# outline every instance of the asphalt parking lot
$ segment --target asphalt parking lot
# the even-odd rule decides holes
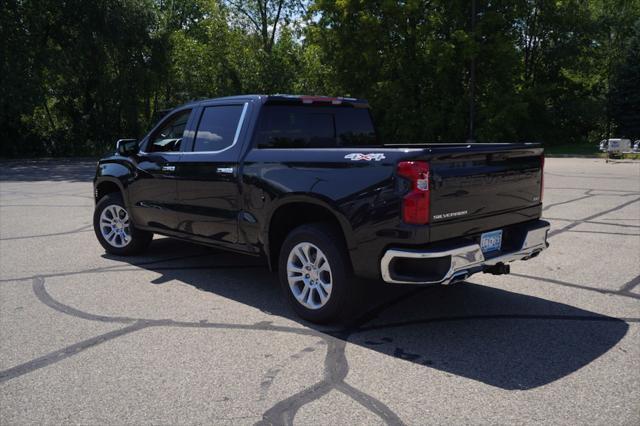
[[[256,259],[158,237],[145,255],[133,258],[106,256],[90,228],[93,205],[91,180],[94,162],[36,161],[2,162],[0,177],[0,425],[19,424],[316,424],[640,424],[640,162],[607,163],[597,159],[547,159],[544,215],[552,224],[550,249],[534,260],[514,264],[510,276],[473,275],[467,282],[447,287],[390,287],[372,282],[354,322],[343,327],[318,327],[299,321],[285,304],[273,275]]]

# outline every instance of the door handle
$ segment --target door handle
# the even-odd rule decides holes
[[[232,167],[220,167],[216,169],[218,174],[233,174],[234,172],[234,168]]]
[[[161,170],[167,172],[171,172],[175,171],[175,166],[162,166]]]

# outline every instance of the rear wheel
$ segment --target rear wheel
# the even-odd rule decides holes
[[[279,259],[279,271],[281,286],[288,300],[297,314],[306,320],[317,323],[324,323],[341,319],[348,311],[347,307],[355,287],[352,282],[351,271],[346,248],[338,231],[325,223],[303,225],[290,232],[282,246]]]
[[[99,242],[108,253],[124,256],[137,254],[143,251],[150,243],[153,237],[152,233],[136,229],[131,222],[130,215],[119,193],[108,194],[99,201],[96,206],[93,219],[94,230]]]

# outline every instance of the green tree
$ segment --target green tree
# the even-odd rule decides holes
[[[48,34],[52,29],[50,24],[51,14],[47,9],[46,2],[25,3],[17,0],[0,1],[0,156],[13,156],[23,152],[29,155],[46,155],[48,141],[42,143],[35,132],[23,123],[22,117],[31,115],[35,108],[40,108],[45,114],[42,120],[44,131],[49,134],[53,134],[56,128],[56,124],[48,108],[42,82],[47,78],[46,68],[53,58],[47,48]]]
[[[300,13],[304,8],[303,2],[299,0],[226,0],[225,2],[236,16],[237,23],[248,29],[254,31],[259,37],[261,47],[265,52],[270,53],[276,43],[278,31],[282,26],[287,26],[290,20]]]
[[[612,87],[610,100],[611,104],[610,108],[612,119],[616,127],[616,135],[636,139],[640,139],[640,19],[634,28],[633,35],[624,51],[625,53],[624,58],[621,63],[617,66],[612,81]]]
[[[194,99],[245,93],[290,92],[364,97],[371,101],[382,138],[401,142],[459,142],[469,138],[470,100],[474,100],[475,135],[479,141],[535,140],[549,143],[580,142],[622,132],[630,136],[637,132],[638,42],[636,23],[640,18],[640,0],[475,0],[475,23],[472,27],[472,3],[467,0],[104,0],[95,3],[77,0],[4,0],[0,6],[0,156],[35,155],[95,155],[109,147],[117,137],[139,137],[161,111]],[[471,62],[475,63],[475,84],[471,85]]]

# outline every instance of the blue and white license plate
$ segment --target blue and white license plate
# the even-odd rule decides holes
[[[485,253],[496,251],[500,251],[501,247],[502,238],[503,230],[497,230],[481,234],[480,244],[482,252]]]

